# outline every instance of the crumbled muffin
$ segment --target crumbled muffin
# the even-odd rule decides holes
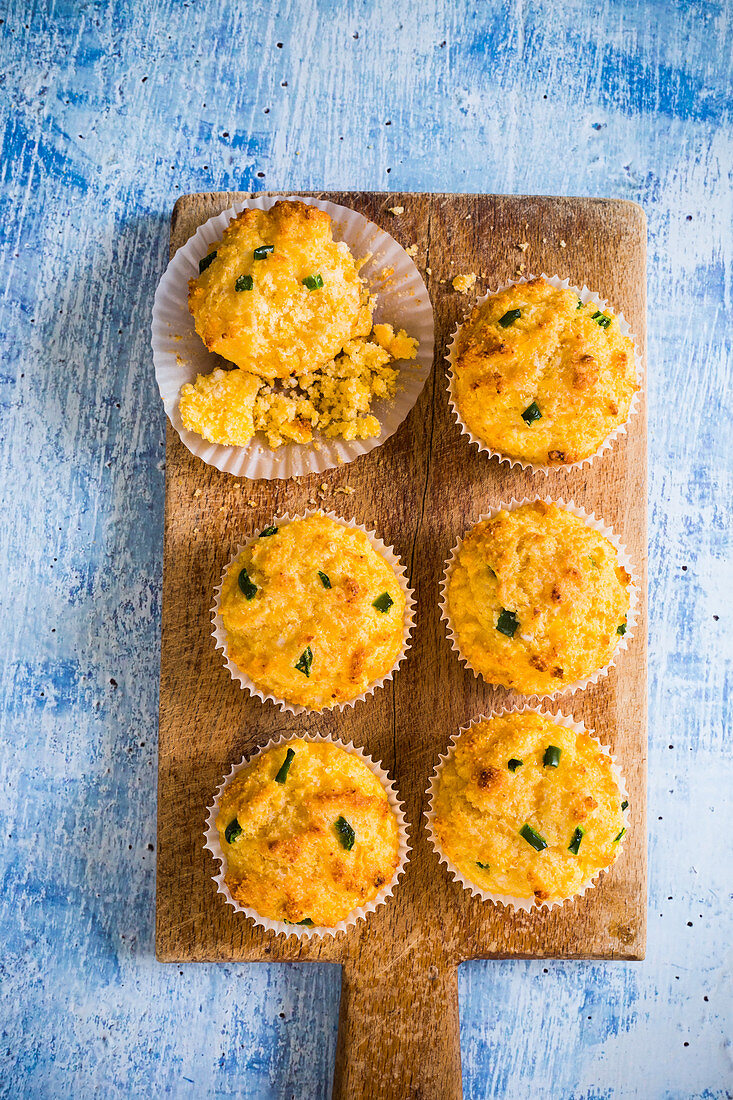
[[[289,441],[309,443],[317,430],[328,438],[358,439],[371,437],[380,434],[381,424],[371,411],[373,400],[394,397],[398,375],[395,359],[415,359],[417,342],[402,331],[396,334],[390,325],[374,325],[374,342],[361,339],[350,341],[336,358],[295,378],[270,382],[237,369],[228,372],[217,369],[209,375],[198,375],[195,383],[182,386],[180,408],[184,426],[213,443],[242,446],[248,443],[256,432],[262,432],[273,450]]]

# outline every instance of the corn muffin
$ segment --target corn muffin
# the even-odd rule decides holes
[[[216,826],[227,863],[225,881],[233,898],[263,917],[296,925],[334,926],[356,909],[373,900],[384,886],[392,881],[399,861],[399,826],[382,783],[359,756],[334,744],[292,740],[258,756],[232,779],[221,795]]]
[[[366,534],[320,513],[267,529],[247,545],[228,568],[221,588],[220,611],[230,659],[260,690],[290,704],[318,710],[353,700],[392,671],[402,651],[407,598],[392,566],[373,547]]]
[[[446,609],[460,655],[489,682],[512,688],[524,694],[546,695],[561,691],[608,665],[625,631],[630,602],[631,579],[610,540],[559,505],[536,501],[509,511],[503,511],[473,527],[461,545],[447,581]]]
[[[286,442],[310,443],[316,430],[328,438],[359,439],[373,437],[381,432],[380,420],[371,412],[373,399],[390,399],[395,395],[398,373],[394,359],[410,360],[416,357],[417,342],[403,331],[395,332],[389,324],[374,325],[374,340],[356,339],[348,342],[336,358],[297,377],[272,382],[237,368],[226,372],[218,368],[208,375],[198,375],[195,383],[182,386],[179,406],[184,426],[211,442],[229,446],[245,446],[258,431],[263,433],[269,446],[274,450]]]
[[[510,287],[477,305],[457,336],[454,358],[453,393],[461,418],[468,429],[489,448],[508,457],[536,465],[571,464],[594,455],[608,435],[628,418],[632,397],[638,389],[633,341],[619,330],[619,322],[610,310],[603,311],[594,303],[583,304],[572,289],[557,289],[541,278]]]
[[[324,211],[305,203],[280,201],[269,210],[245,209],[230,222],[221,239],[201,262],[199,275],[189,282],[189,305],[197,332],[207,347],[247,372],[269,378],[301,374],[331,360],[349,340],[370,334],[372,319],[372,302],[347,244],[333,241],[331,217]]]
[[[544,901],[570,898],[615,861],[625,829],[624,811],[626,804],[612,769],[612,761],[595,739],[585,733],[579,734],[544,715],[514,712],[480,720],[458,736],[455,747],[437,777],[433,802],[433,830],[444,853],[465,878],[491,894]]]

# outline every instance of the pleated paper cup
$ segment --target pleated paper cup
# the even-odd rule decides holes
[[[615,758],[608,747],[602,744],[593,731],[586,728],[583,723],[561,712],[554,714],[536,705],[525,704],[517,707],[508,706],[478,717],[451,738],[446,753],[441,755],[430,779],[427,792],[428,808],[425,812],[428,836],[441,864],[445,865],[451,876],[473,895],[512,911],[540,914],[543,909],[548,911],[574,901],[596,886],[602,877],[614,864],[602,869],[569,898],[553,897],[538,903],[534,897],[519,897],[497,894],[487,891],[463,875],[443,849],[435,828],[436,811],[434,805],[440,774],[454,751],[459,737],[477,723],[507,714],[532,712],[543,716],[579,734],[585,733],[594,740],[601,751],[611,762],[612,772],[619,789],[622,801],[628,801],[625,779]],[[618,841],[619,857],[628,832],[629,818],[629,805],[623,810],[624,836]]]
[[[288,702],[262,689],[234,662],[229,653],[228,637],[220,614],[220,602],[222,586],[229,568],[245,547],[257,538],[259,534],[254,535],[244,543],[239,545],[225,567],[219,584],[215,589],[215,601],[211,609],[212,631],[216,648],[222,652],[225,664],[232,678],[242,688],[263,702],[270,701],[284,711],[295,715],[321,713],[326,710],[343,710],[365,699],[392,679],[411,646],[410,637],[413,628],[415,604],[413,590],[409,587],[407,574],[404,566],[392,547],[388,547],[376,534],[354,520],[347,520],[331,511],[325,512],[318,509],[308,509],[304,513],[291,516],[287,513],[272,520],[272,525],[281,527],[295,520],[304,519],[314,515],[325,516],[346,527],[357,529],[365,534],[374,550],[381,555],[393,569],[404,594],[406,602],[403,623],[403,640],[402,647],[390,671],[370,684],[367,690],[353,699],[337,703],[330,707],[325,706],[316,710]]]
[[[469,313],[453,332],[447,349],[449,406],[463,434],[481,451],[512,467],[517,466],[524,470],[546,474],[560,470],[565,471],[589,465],[597,458],[611,449],[617,439],[626,433],[629,421],[639,411],[643,381],[643,364],[637,340],[623,314],[615,310],[609,302],[585,286],[577,287],[568,280],[542,273],[507,281],[477,299]],[[584,304],[595,303],[602,312],[610,311],[618,321],[621,333],[633,340],[638,390],[633,394],[626,421],[612,430],[593,454],[574,463],[561,463],[554,465],[537,465],[505,454],[491,448],[468,428],[461,415],[455,391],[455,364],[457,353],[457,339],[461,329],[476,309],[488,299],[512,286],[518,286],[527,283],[537,278],[543,278],[555,289],[572,289]]]
[[[448,605],[448,588],[452,571],[465,538],[479,523],[492,519],[501,511],[513,511],[525,505],[541,502],[549,505],[556,504],[578,518],[611,542],[617,552],[619,564],[630,574],[629,601],[625,633],[618,642],[612,660],[589,676],[558,688],[555,692],[525,694],[528,699],[548,699],[580,691],[597,682],[615,666],[619,654],[626,649],[634,633],[639,611],[639,587],[636,570],[628,553],[613,530],[600,519],[574,503],[546,496],[522,499],[500,504],[494,511],[480,515],[453,548],[446,563],[441,585],[440,601],[441,613],[452,648],[457,654],[460,661],[477,676],[492,684],[481,672],[474,668],[463,652],[451,620]]]
[[[204,849],[209,850],[219,865],[219,871],[212,877],[217,886],[217,892],[238,913],[242,913],[256,925],[274,933],[305,939],[333,936],[346,931],[389,900],[404,872],[411,848],[409,844],[409,826],[395,785],[382,765],[350,742],[319,734],[292,733],[274,738],[232,767],[219,786],[207,811]],[[226,883],[227,859],[222,849],[216,823],[222,795],[235,776],[260,756],[271,749],[283,746],[295,740],[317,743],[332,743],[362,760],[382,784],[398,825],[399,846],[397,867],[390,881],[385,884],[374,899],[355,909],[343,920],[332,926],[307,926],[272,920],[261,915],[253,908],[244,906],[233,897]]]
[[[391,236],[361,214],[348,208],[311,197],[261,196],[240,202],[204,223],[175,254],[157,288],[153,311],[152,340],[155,375],[167,416],[186,447],[205,462],[237,477],[279,479],[321,472],[352,461],[385,442],[396,431],[414,405],[432,368],[434,340],[433,311],[425,284],[414,262]],[[419,341],[416,360],[401,363],[394,399],[374,399],[371,410],[383,426],[378,437],[351,441],[331,439],[315,434],[311,444],[287,443],[272,451],[257,434],[245,448],[210,443],[199,435],[184,428],[179,409],[180,388],[186,383],[194,383],[198,374],[209,374],[219,362],[195,331],[194,320],[188,309],[188,279],[199,276],[198,265],[237,214],[248,207],[266,210],[281,201],[296,201],[315,206],[331,215],[335,240],[346,242],[357,261],[368,256],[359,273],[376,300],[373,323],[389,323]]]

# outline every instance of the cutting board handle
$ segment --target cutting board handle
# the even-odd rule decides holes
[[[426,943],[418,938],[400,946],[393,958],[386,953],[394,949],[383,943],[365,942],[358,957],[345,962],[342,969],[342,985],[333,1100],[461,1100],[462,1095],[456,964],[446,958],[440,943]]]

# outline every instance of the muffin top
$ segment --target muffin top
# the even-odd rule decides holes
[[[561,506],[537,501],[497,515],[474,526],[463,541],[450,573],[447,589],[448,614],[460,653],[487,681],[529,694],[553,694],[608,665],[625,630],[630,601],[630,574],[620,565],[615,547],[609,540]]]
[[[266,529],[244,548],[228,569],[221,589],[220,610],[231,659],[260,689],[292,704],[320,710],[356,698],[375,682],[390,673],[402,650],[406,597],[392,566],[375,550],[364,532],[319,514]]]
[[[393,877],[398,864],[398,824],[382,783],[361,758],[335,744],[294,740],[265,752],[237,774],[222,793],[216,825],[227,864],[225,881],[234,899],[265,917],[294,924],[333,926],[358,907],[373,899]]]
[[[621,333],[617,318],[609,311],[602,312],[596,304],[583,305],[574,290],[558,290],[542,278],[510,287],[476,306],[457,336],[453,390],[462,420],[471,432],[495,452],[536,465],[571,464],[593,455],[611,432],[628,418],[632,395],[638,390],[633,341]]]
[[[270,378],[298,375],[332,359],[350,339],[370,334],[372,303],[347,244],[333,241],[331,217],[324,211],[302,202],[278,202],[268,211],[247,208],[234,218],[202,263],[199,276],[189,281],[189,308],[194,317],[196,330],[208,348],[250,373]]]
[[[480,720],[458,736],[455,748],[438,775],[433,803],[435,832],[445,853],[463,876],[489,893],[525,899],[532,898],[537,902],[571,897],[616,858],[625,828],[622,797],[609,757],[593,737],[577,733],[541,714],[516,712]]]

